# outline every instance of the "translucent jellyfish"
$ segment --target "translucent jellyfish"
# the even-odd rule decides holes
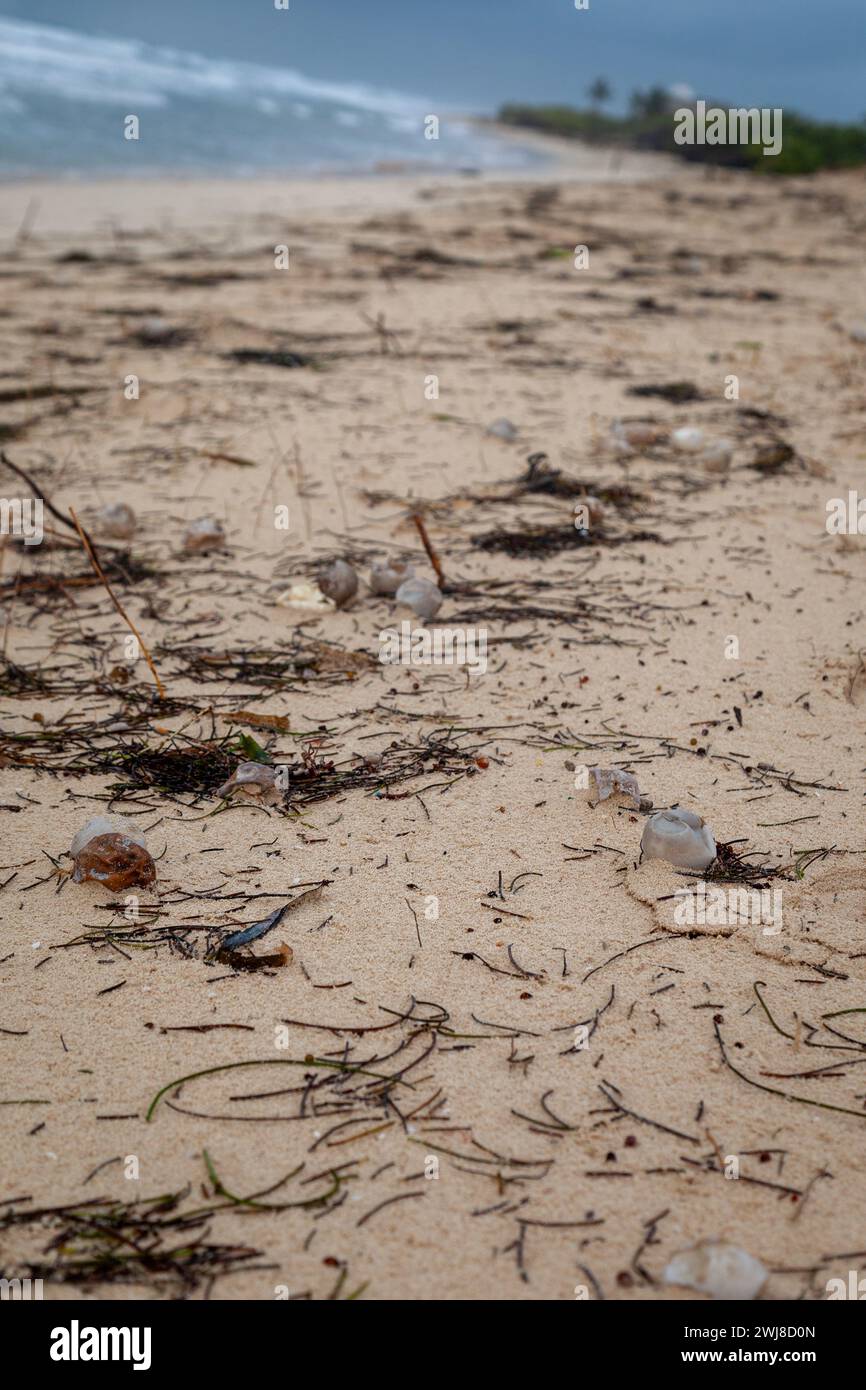
[[[658,858],[680,867],[699,870],[707,868],[716,857],[716,845],[712,833],[701,817],[695,813],[680,807],[674,807],[669,810],[657,812],[647,821],[641,840],[641,853],[643,858]]]
[[[390,560],[381,565],[372,566],[370,577],[370,587],[373,593],[380,595],[389,595],[393,596],[404,582],[414,577],[415,571],[411,563],[397,560]]]
[[[117,816],[95,816],[74,837],[70,851],[74,861],[73,880],[77,882],[96,881],[114,893],[135,887],[147,887],[156,880],[156,872],[154,862],[146,847],[144,835],[139,828]]]
[[[517,439],[519,431],[515,425],[506,418],[502,417],[497,419],[487,428],[486,433],[492,436],[503,440],[506,442],[512,442]]]
[[[135,514],[129,506],[123,503],[115,503],[104,506],[97,516],[99,530],[105,535],[118,540],[127,540],[133,537],[136,527],[136,519]]]
[[[216,792],[217,797],[227,800],[237,794],[256,800],[261,804],[272,805],[283,804],[283,791],[277,780],[277,771],[273,766],[253,761],[245,761],[240,763],[230,778]]]
[[[708,472],[725,473],[730,466],[733,454],[733,444],[728,439],[718,439],[709,442],[702,450],[700,456],[700,462]]]
[[[663,431],[651,424],[642,422],[625,423],[618,420],[613,423],[611,430],[612,443],[620,453],[628,454],[657,443],[663,436]]]
[[[665,1283],[693,1289],[710,1295],[716,1300],[752,1300],[759,1293],[767,1278],[769,1272],[758,1259],[739,1247],[724,1242],[707,1240],[700,1242],[690,1249],[677,1253],[666,1266],[663,1276]]]
[[[96,837],[108,834],[119,834],[125,836],[142,847],[146,847],[146,839],[144,833],[137,825],[123,817],[113,814],[94,816],[77,832],[72,841],[70,852],[74,859],[90,841]]]
[[[404,581],[396,591],[396,601],[410,608],[424,623],[435,617],[443,601],[443,596],[439,588],[429,580],[414,577]]]
[[[322,593],[340,608],[347,606],[358,592],[358,576],[353,567],[346,562],[338,559],[325,569],[319,580],[319,587]]]
[[[638,782],[635,776],[617,767],[603,768],[599,766],[594,766],[589,769],[594,781],[597,803],[606,800],[616,791],[632,799],[635,808],[639,808],[641,804],[641,795]]]
[[[211,517],[203,517],[197,519],[189,524],[183,538],[183,548],[187,551],[196,553],[219,548],[225,544],[225,534],[221,521]]]
[[[678,452],[693,453],[701,451],[707,443],[704,431],[695,427],[683,427],[671,432],[671,443]]]

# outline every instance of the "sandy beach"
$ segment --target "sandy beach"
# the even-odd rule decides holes
[[[0,198],[0,438],[3,497],[45,499],[43,544],[2,537],[3,664],[0,688],[0,1275],[43,1277],[46,1299],[699,1300],[706,1294],[665,1281],[668,1262],[700,1241],[730,1241],[766,1268],[760,1299],[821,1299],[862,1248],[866,1185],[864,768],[863,535],[828,533],[827,502],[864,486],[862,174],[774,180],[625,158],[619,167],[573,156],[534,176],[6,184]],[[711,885],[779,895],[776,921],[677,921],[675,894],[696,877],[639,852],[649,811],[680,804],[701,814],[720,848]],[[381,634],[411,615],[368,587],[370,565],[401,559],[435,580],[415,516],[445,577],[436,627],[485,633],[487,667],[383,665]],[[157,882],[128,896],[70,878],[72,836],[93,814],[125,814],[145,831]],[[285,805],[220,801],[216,790],[253,749],[290,774]],[[338,558],[357,568],[362,584],[346,609],[293,607],[286,593]],[[643,800],[593,798],[584,769],[597,765],[633,772]],[[165,698],[88,559],[68,509],[92,537],[106,578],[151,655]],[[201,516],[222,522],[226,544],[205,554],[183,550],[185,528]],[[284,919],[236,958],[220,943],[289,903]],[[121,501],[137,514],[131,542],[104,536],[97,513]],[[574,510],[591,497],[594,516],[581,532]],[[691,452],[676,446],[681,429],[702,431]]]

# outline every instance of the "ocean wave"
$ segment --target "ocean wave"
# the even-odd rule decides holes
[[[280,170],[374,172],[381,167],[472,168],[514,167],[534,157],[522,155],[514,143],[496,140],[425,98],[357,82],[332,82],[311,78],[296,70],[208,57],[128,40],[75,32],[68,28],[0,18],[0,115],[6,116],[0,151],[0,177],[40,174],[82,175],[231,174]],[[441,139],[424,139],[424,117],[436,113],[441,120]],[[125,117],[140,116],[140,135],[126,136]]]
[[[145,108],[165,107],[174,98],[232,101],[253,106],[264,97],[324,102],[384,116],[418,118],[431,108],[423,98],[357,83],[336,83],[310,78],[295,70],[205,57],[197,54],[146,45],[140,42],[85,34],[55,26],[27,23],[0,18],[0,89],[15,95],[49,95],[71,101]]]

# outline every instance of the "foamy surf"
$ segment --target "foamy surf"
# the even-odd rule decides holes
[[[280,168],[370,170],[384,163],[448,167],[506,167],[527,164],[533,155],[477,131],[463,119],[451,118],[430,98],[357,83],[337,83],[311,78],[296,70],[208,57],[128,40],[79,33],[60,27],[0,19],[0,115],[5,129],[0,154],[0,174],[45,172],[135,174],[178,171],[249,173]],[[440,116],[440,139],[424,139],[424,118],[433,111]],[[123,117],[139,115],[139,141],[124,139]]]

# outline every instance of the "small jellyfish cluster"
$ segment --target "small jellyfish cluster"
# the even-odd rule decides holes
[[[433,620],[443,601],[443,594],[439,587],[431,581],[416,575],[413,565],[407,561],[390,560],[372,567],[368,582],[370,591],[376,596],[392,598],[399,606],[409,609],[423,622]],[[314,610],[348,608],[357,597],[360,585],[358,573],[352,565],[339,558],[320,571],[317,582],[303,581],[294,584],[277,599],[277,603],[284,606]]]
[[[614,450],[624,458],[658,444],[668,443],[676,453],[691,456],[709,473],[727,473],[735,450],[731,439],[709,436],[704,429],[694,426],[685,426],[675,429],[669,434],[662,428],[646,422],[625,422],[617,420],[611,427],[610,438]]]
[[[138,520],[132,508],[124,502],[113,502],[104,506],[95,515],[95,529],[100,535],[111,540],[124,541],[132,540],[137,530]],[[224,547],[227,542],[223,524],[212,516],[203,516],[192,521],[187,525],[182,538],[182,549],[188,553],[202,553]]]

